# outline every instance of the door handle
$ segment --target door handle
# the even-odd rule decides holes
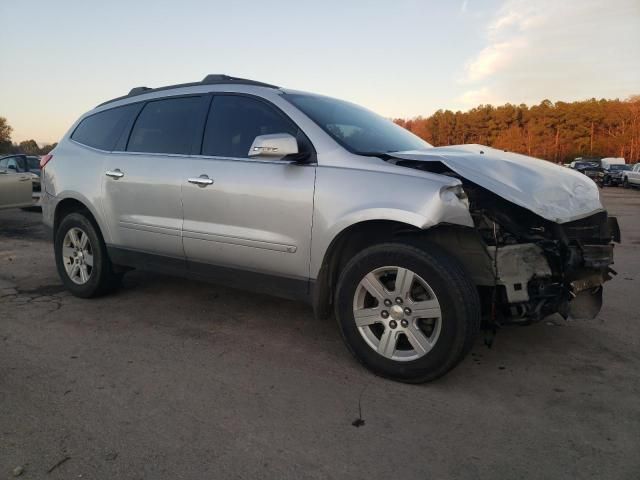
[[[105,175],[112,178],[117,179],[118,179],[124,176],[124,171],[123,173],[120,169],[116,169],[114,170],[109,170],[105,172]]]
[[[198,177],[188,178],[188,182],[194,184],[198,185],[200,187],[205,187],[214,183],[214,180],[209,178],[207,175],[203,174]]]

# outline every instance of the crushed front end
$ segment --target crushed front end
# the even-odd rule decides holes
[[[478,287],[487,324],[526,323],[538,321],[551,314],[559,313],[566,318],[595,318],[602,304],[602,286],[613,275],[613,242],[620,242],[620,232],[616,218],[608,216],[602,205],[597,185],[581,173],[545,161],[480,145],[459,145],[448,147],[439,147],[423,152],[396,152],[387,161],[396,165],[460,179],[475,229],[440,228],[430,232],[430,239],[459,258]]]
[[[490,320],[498,324],[507,323],[527,323],[537,321],[553,313],[559,313],[566,318],[594,318],[600,310],[602,303],[602,286],[616,272],[610,267],[613,263],[613,242],[620,242],[620,232],[616,218],[608,216],[605,210],[575,221],[560,224],[547,220],[480,187],[466,182],[465,189],[469,196],[471,214],[488,254],[493,277],[493,285],[482,286],[491,289],[490,302],[486,309]]]

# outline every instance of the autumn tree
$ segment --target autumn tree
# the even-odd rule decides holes
[[[10,153],[12,146],[11,138],[12,128],[4,117],[0,117],[0,154],[5,153]]]
[[[507,104],[495,107],[491,105],[480,105],[465,112],[445,110],[438,110],[432,116],[394,120],[400,125],[436,146],[469,143],[479,143],[556,162],[567,162],[578,156],[606,156],[625,157],[628,163],[640,161],[640,96],[634,96],[625,101],[592,99],[578,102],[552,102],[546,99],[534,106]]]
[[[40,153],[40,149],[38,145],[32,138],[31,140],[26,140],[19,143],[18,147],[20,152],[25,154],[32,155],[36,155]]]
[[[36,141],[32,139],[23,141],[18,144],[12,143],[11,138],[12,128],[4,117],[0,117],[0,155],[18,153],[30,155],[41,155],[48,154],[52,149],[56,147],[57,143],[50,144],[46,144],[41,147],[39,147]]]

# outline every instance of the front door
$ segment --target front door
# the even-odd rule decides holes
[[[249,285],[249,287],[274,293],[291,288],[306,287],[309,275],[309,261],[315,175],[315,165],[301,165],[285,160],[248,159],[249,148],[256,136],[275,133],[289,133],[300,138],[301,134],[295,124],[272,105],[253,97],[225,94],[214,96],[204,132],[201,156],[189,158],[184,169],[182,198],[184,212],[183,243],[189,269],[193,272],[216,276],[230,285],[243,286],[242,282],[265,282],[265,285]]]

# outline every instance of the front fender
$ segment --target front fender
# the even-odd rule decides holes
[[[408,175],[379,171],[372,171],[326,167],[319,167],[317,171],[310,269],[310,277],[316,279],[330,243],[343,231],[353,225],[364,222],[376,220],[391,221],[405,224],[421,229],[427,229],[436,225],[445,223],[473,227],[473,222],[467,204],[446,188],[461,185],[458,179],[437,175],[415,175],[414,170]]]

